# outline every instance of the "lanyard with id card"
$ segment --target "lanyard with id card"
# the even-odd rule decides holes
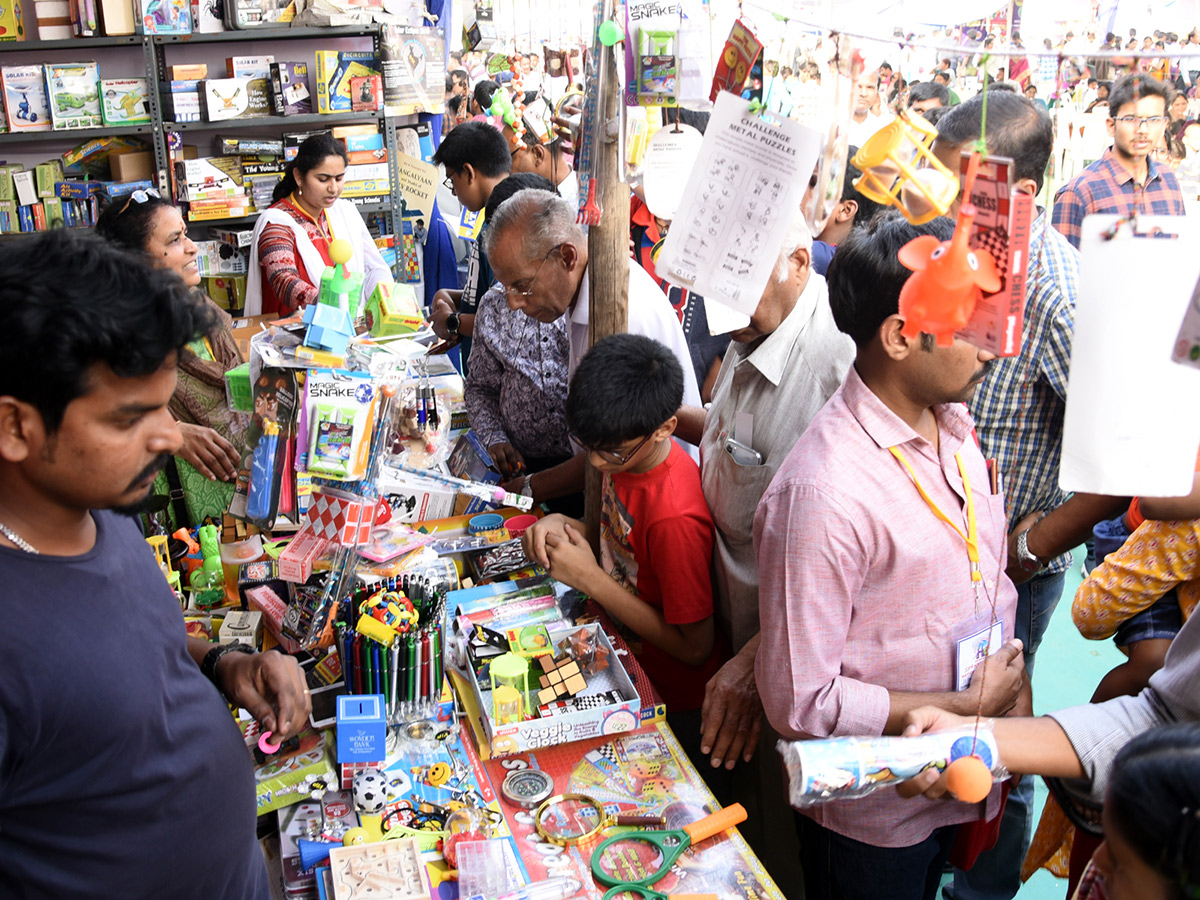
[[[965,463],[960,453],[955,454],[966,500],[967,529],[966,533],[945,514],[927,492],[903,453],[896,447],[890,447],[890,451],[907,472],[919,494],[936,518],[950,526],[966,544],[971,578],[975,593],[976,613],[983,578],[979,563],[979,538],[974,496]],[[956,641],[955,674],[955,690],[962,691],[968,687],[976,667],[1003,646],[1003,625],[996,618],[994,598],[991,602],[992,615],[990,625]],[[1000,493],[1003,478],[995,461],[988,460],[989,483],[993,494]],[[998,573],[992,598],[998,589],[999,579]]]

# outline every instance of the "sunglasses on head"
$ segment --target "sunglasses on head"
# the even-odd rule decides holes
[[[156,199],[161,199],[159,192],[155,189],[151,188],[134,190],[117,215],[123,215],[129,208],[131,204],[135,202],[140,205],[148,201],[152,197]]]

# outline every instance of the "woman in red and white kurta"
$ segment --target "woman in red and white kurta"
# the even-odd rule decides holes
[[[369,296],[377,283],[392,280],[392,273],[384,261],[355,204],[340,199],[348,158],[343,145],[326,132],[305,140],[274,192],[274,204],[258,218],[251,247],[244,314],[274,313],[285,317],[317,301],[320,278],[326,266],[331,265],[328,246],[333,239],[345,238],[354,248],[348,269],[364,273],[363,296]]]

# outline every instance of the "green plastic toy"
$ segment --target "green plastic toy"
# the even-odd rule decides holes
[[[201,567],[193,572],[190,581],[190,586],[195,596],[196,606],[202,609],[207,609],[217,605],[225,598],[224,576],[221,562],[217,527],[213,525],[204,525],[199,530],[199,539],[203,560]]]

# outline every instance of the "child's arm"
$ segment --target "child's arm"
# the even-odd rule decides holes
[[[598,564],[580,528],[573,526],[567,519],[564,525],[565,538],[550,534],[545,537],[545,545],[552,577],[586,593],[608,612],[638,634],[641,638],[688,665],[699,665],[707,660],[712,650],[714,635],[712,616],[695,623],[675,625],[666,622],[661,611],[640,600],[611,578]]]
[[[1094,568],[1077,591],[1072,606],[1072,615],[1075,625],[1084,637],[1091,640],[1102,640],[1111,637],[1125,620],[1150,606],[1176,585],[1200,577],[1200,562],[1194,548],[1200,540],[1200,518],[1173,522],[1145,521],[1119,550],[1109,554],[1105,561]]]

